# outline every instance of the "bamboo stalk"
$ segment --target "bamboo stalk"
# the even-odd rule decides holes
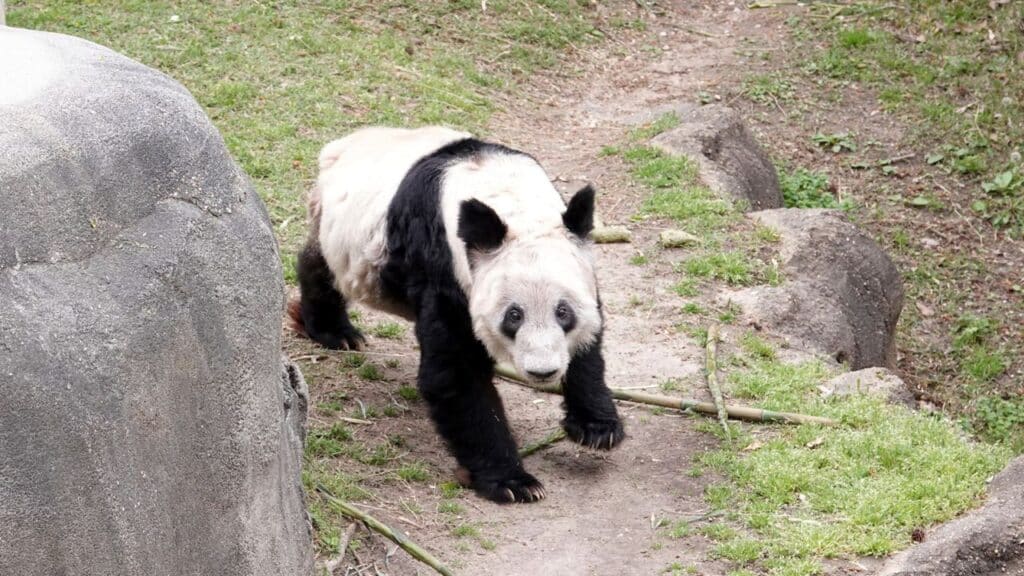
[[[757,422],[767,422],[801,424],[816,424],[828,426],[838,425],[837,421],[828,418],[788,412],[778,412],[745,406],[729,405],[726,409],[727,415],[733,419]],[[658,406],[686,411],[687,410],[708,414],[718,414],[717,408],[713,403],[694,400],[669,397],[628,390],[611,388],[613,398],[642,404]],[[546,393],[563,394],[559,384],[539,385],[527,384],[513,369],[499,363],[496,367],[496,374],[513,383]]]
[[[519,450],[519,454],[520,458],[524,458],[532,454],[549,447],[555,443],[566,438],[566,434],[564,430],[559,427],[549,434],[544,438],[534,443],[525,446]]]
[[[603,226],[595,228],[590,234],[595,243],[601,244],[610,243],[626,243],[631,242],[631,233],[625,226]]]
[[[454,576],[450,569],[443,565],[438,559],[411,540],[403,533],[381,522],[372,516],[354,507],[348,503],[336,497],[323,485],[317,485],[317,490],[323,494],[325,498],[343,514],[358,521],[363,522],[367,527],[391,540],[412,556],[444,576]]]
[[[712,325],[708,328],[706,343],[706,366],[705,373],[707,385],[717,410],[718,419],[724,431],[726,440],[730,445],[732,441],[731,432],[727,422],[728,416],[721,388],[717,379],[717,343],[719,339],[719,325]]]

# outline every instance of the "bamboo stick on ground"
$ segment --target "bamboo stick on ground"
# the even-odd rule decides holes
[[[549,434],[544,438],[534,443],[525,446],[519,450],[519,455],[521,459],[539,451],[547,448],[561,440],[566,438],[566,433],[562,428],[558,428]]]
[[[343,514],[358,521],[362,522],[370,529],[390,539],[412,556],[432,568],[439,573],[445,576],[454,576],[450,569],[445,566],[434,556],[406,537],[404,533],[381,522],[372,516],[358,509],[346,502],[334,496],[325,486],[317,485],[317,490],[323,494],[325,498]]]
[[[719,326],[713,325],[708,328],[706,347],[706,365],[705,369],[706,381],[717,411],[718,418],[725,434],[726,441],[731,445],[731,431],[728,424],[728,415],[725,404],[723,395],[717,379],[717,343],[719,340]]]
[[[778,412],[743,406],[730,405],[725,407],[729,418],[757,422],[768,422],[802,424],[816,424],[829,426],[838,425],[836,421],[828,418],[788,412]],[[668,397],[629,390],[611,389],[612,394],[615,399],[682,410],[688,410],[713,415],[719,412],[713,403],[687,399]],[[560,384],[538,385],[528,384],[513,370],[507,366],[499,364],[496,368],[496,374],[513,383],[547,393],[562,394]]]

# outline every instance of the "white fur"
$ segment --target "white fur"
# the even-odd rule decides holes
[[[475,333],[495,360],[512,362],[521,373],[557,371],[556,379],[563,375],[573,354],[592,344],[601,326],[590,246],[567,233],[561,218],[566,206],[540,165],[528,156],[487,153],[449,165],[442,180],[441,212],[453,258],[454,276],[468,298]],[[349,299],[398,314],[380,295],[378,281],[380,268],[386,259],[386,214],[390,203],[407,171],[421,158],[469,134],[445,128],[432,127],[416,129],[366,128],[326,145],[319,155],[321,172],[317,184],[321,213],[319,238],[324,256],[336,279],[337,288]],[[461,203],[474,197],[493,209],[509,229],[504,244],[492,254],[475,254],[472,267],[464,243],[457,235]],[[513,342],[499,331],[505,310],[513,302],[524,308],[526,320]],[[560,300],[570,303],[577,317],[577,326],[567,336],[555,320],[554,310]]]
[[[454,141],[469,137],[469,134],[441,127],[406,129],[374,127],[360,130],[326,145],[319,154],[320,172],[315,193],[319,193],[321,216],[319,238],[324,256],[335,277],[336,286],[347,298],[395,313],[403,312],[391,308],[381,296],[378,281],[380,269],[386,258],[386,217],[389,205],[406,173],[421,158]]]

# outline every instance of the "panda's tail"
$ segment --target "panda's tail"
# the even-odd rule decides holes
[[[286,324],[287,328],[291,330],[300,336],[308,338],[309,336],[305,326],[302,314],[301,296],[297,294],[290,297],[287,303],[287,309]]]

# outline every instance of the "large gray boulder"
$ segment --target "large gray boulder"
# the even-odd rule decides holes
[[[247,179],[227,153],[221,137],[186,90],[167,77],[100,46],[72,37],[0,27],[0,400],[0,575],[306,575],[312,568],[311,540],[300,481],[306,392],[296,371],[281,359],[279,343],[283,285],[276,245],[265,210]]]
[[[671,154],[687,156],[698,164],[702,180],[714,191],[723,197],[738,201],[750,210],[763,210],[783,207],[783,202],[780,185],[774,165],[746,126],[739,114],[730,108],[718,104],[697,107],[679,106],[675,111],[680,120],[678,126],[655,137],[650,144]]]
[[[924,534],[925,541],[893,557],[879,572],[880,576],[959,576],[1024,575],[1024,455],[1015,460],[994,478],[988,489],[988,497],[984,506]]]
[[[903,291],[901,275],[886,252],[837,211],[809,209],[781,209],[751,213],[749,217],[779,233],[781,237],[780,260],[783,282],[780,286],[759,286],[723,295],[722,300],[730,300],[741,306],[749,323],[788,336],[854,370],[876,366],[893,367],[895,360],[895,328],[902,309]]]

